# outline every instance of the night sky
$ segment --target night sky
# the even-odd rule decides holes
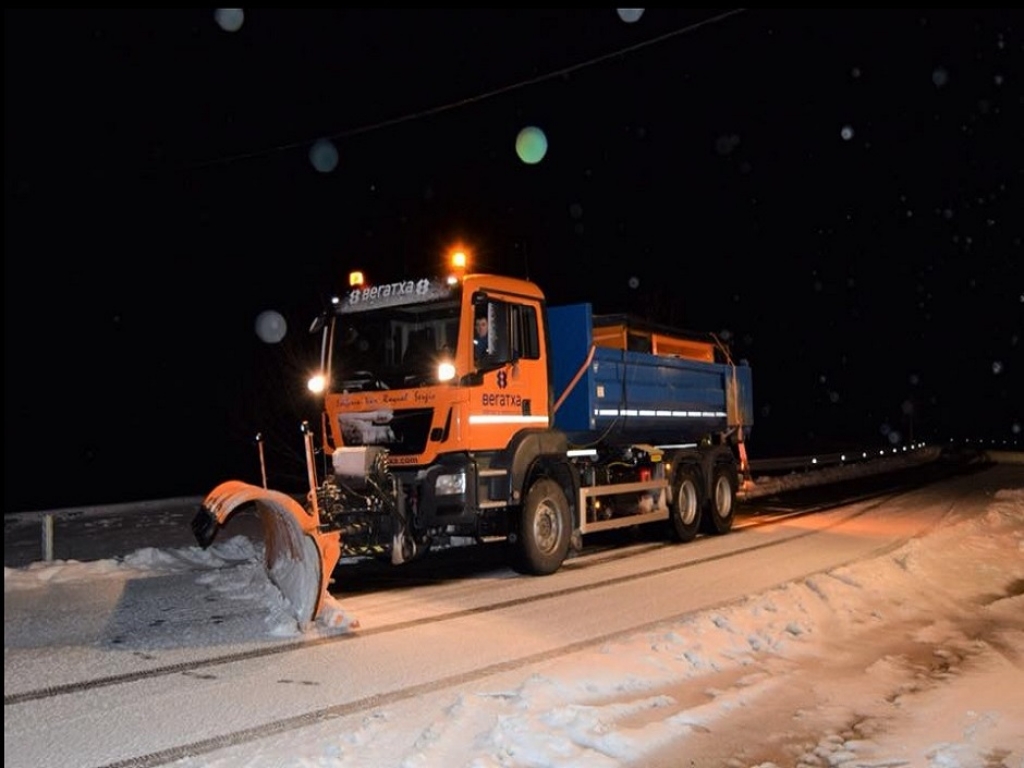
[[[1024,424],[1024,15],[1023,11],[647,9],[632,22],[615,10],[245,10],[243,17],[206,10],[5,11],[5,512],[204,494],[223,479],[261,480],[255,436],[262,433],[271,484],[285,491],[301,487],[304,474],[300,420],[320,417],[303,384],[320,351],[308,323],[355,267],[380,281],[434,274],[446,249],[458,240],[472,249],[475,268],[534,278],[554,304],[591,300],[597,312],[622,312],[725,337],[753,368],[756,421],[748,450],[753,458],[871,445],[978,440],[1022,444]],[[516,135],[527,125],[543,130],[548,152],[532,165],[516,155]],[[271,345],[256,335],[255,319],[264,309],[279,312],[289,324],[284,339]]]

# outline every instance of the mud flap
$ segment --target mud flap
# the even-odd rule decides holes
[[[197,542],[204,548],[208,547],[236,510],[250,503],[254,503],[263,527],[265,550],[265,564],[269,578],[282,592],[300,626],[310,623],[319,615],[330,579],[340,557],[340,532],[321,533],[318,516],[286,494],[235,480],[222,483],[207,495],[191,524]]]

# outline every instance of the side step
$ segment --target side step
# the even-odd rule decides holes
[[[492,480],[500,478],[506,478],[508,475],[508,470],[504,468],[487,468],[478,470],[477,476],[478,478],[477,495],[478,501],[476,506],[480,509],[493,509],[508,507],[508,501],[503,499],[494,500],[491,498]]]

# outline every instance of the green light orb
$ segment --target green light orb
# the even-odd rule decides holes
[[[541,129],[533,126],[528,126],[519,131],[515,145],[517,154],[521,161],[531,165],[540,162],[546,154],[548,145],[546,136]]]

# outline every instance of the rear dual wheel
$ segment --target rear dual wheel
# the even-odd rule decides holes
[[[702,529],[707,533],[717,535],[725,534],[731,530],[735,514],[736,496],[738,488],[738,475],[735,465],[728,463],[721,463],[714,466],[712,472],[712,488],[706,511],[702,519]]]
[[[670,511],[671,532],[675,540],[684,543],[693,540],[699,531],[704,503],[699,473],[694,467],[680,466],[676,472],[673,488],[673,495]]]

